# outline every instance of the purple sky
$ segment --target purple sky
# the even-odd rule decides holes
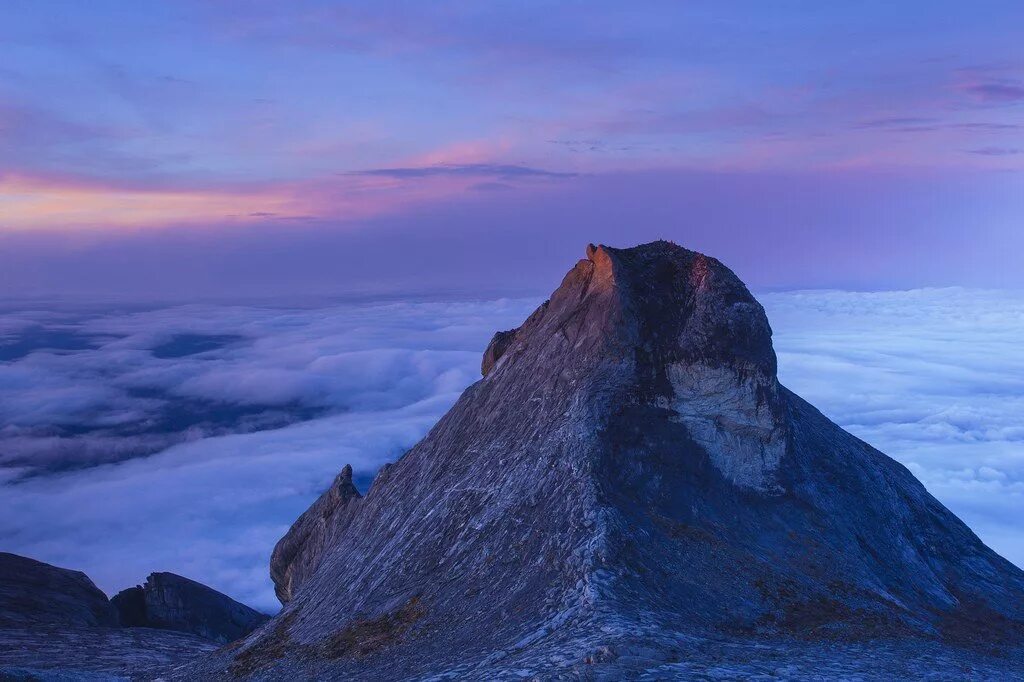
[[[0,22],[0,288],[10,294],[100,294],[198,297],[367,291],[549,291],[589,240],[623,245],[664,236],[719,257],[757,288],[828,287],[879,289],[927,285],[1024,286],[1019,254],[1024,246],[1024,4],[1014,1],[809,3],[805,2],[497,3],[457,2],[37,2],[10,0]]]

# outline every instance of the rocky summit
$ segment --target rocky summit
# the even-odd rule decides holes
[[[662,241],[626,249],[591,245],[552,295],[517,329],[498,333],[483,356],[483,378],[472,385],[422,441],[380,473],[361,497],[347,468],[276,547],[271,571],[284,607],[279,615],[231,649],[176,672],[182,678],[225,676],[264,679],[690,679],[693,675],[876,678],[930,674],[933,679],[998,678],[1024,674],[1024,573],[987,547],[898,463],[843,430],[779,382],[766,312],[734,273],[711,257]]]

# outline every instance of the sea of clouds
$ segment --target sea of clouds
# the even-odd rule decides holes
[[[383,463],[393,461],[417,441],[479,374],[481,352],[494,331],[517,326],[539,302],[536,298],[485,301],[361,301],[305,306],[212,305],[111,307],[13,303],[0,312],[0,540],[0,548],[87,572],[108,594],[142,581],[149,572],[160,569],[187,575],[267,612],[277,608],[267,570],[272,545],[347,462],[363,490]],[[931,289],[874,293],[827,291],[770,293],[760,296],[774,328],[782,381],[843,426],[903,463],[991,546],[1018,565],[1024,565],[1024,423],[1024,292]]]

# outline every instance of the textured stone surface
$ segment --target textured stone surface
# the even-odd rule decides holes
[[[83,572],[59,568],[18,555],[0,553],[0,679],[59,680],[148,678],[159,670],[246,634],[269,618],[199,583],[168,573],[153,573],[144,585],[121,592],[111,603]]]
[[[44,625],[91,626],[115,626],[118,622],[117,616],[104,593],[82,572],[57,567],[19,555],[0,552],[0,627],[14,627]]]
[[[291,600],[297,590],[316,569],[320,564],[325,548],[333,544],[334,540],[347,526],[357,506],[361,496],[352,481],[352,468],[347,464],[331,485],[292,526],[287,533],[276,545],[271,555],[270,572],[278,598],[284,604]]]
[[[153,679],[161,669],[215,649],[217,645],[209,640],[183,633],[143,628],[80,627],[64,626],[42,626],[30,628],[0,628],[0,680],[27,680],[64,681],[130,679]]]
[[[342,503],[320,500],[301,519],[289,545],[314,547],[282,613],[234,648],[175,671],[179,678],[227,676],[275,679],[529,678],[595,679],[771,676],[797,678],[816,670],[883,680],[887,670],[925,670],[935,679],[1011,677],[1018,672],[1024,628],[1024,573],[986,547],[900,465],[844,431],[778,383],[770,328],[761,307],[734,274],[716,260],[662,241],[629,249],[591,246],[553,294],[521,327],[491,343],[483,374],[419,444],[379,474],[365,497]]]
[[[484,353],[481,364],[481,372],[485,377],[498,361],[507,349],[515,339],[516,329],[501,331],[496,332],[489,343]]]
[[[172,573],[158,572],[149,575],[144,585],[126,589],[113,598],[112,602],[119,613],[121,623],[126,626],[164,629],[190,633],[217,642],[226,643],[244,636],[270,618],[246,606],[209,587]]]

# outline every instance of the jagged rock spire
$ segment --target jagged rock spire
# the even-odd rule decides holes
[[[328,489],[299,518],[274,548],[271,559],[270,570],[276,593],[282,603],[287,603],[298,588],[318,567],[322,558],[326,543],[342,530],[350,517],[346,513],[362,497],[352,482],[353,472],[351,465],[346,464]]]

